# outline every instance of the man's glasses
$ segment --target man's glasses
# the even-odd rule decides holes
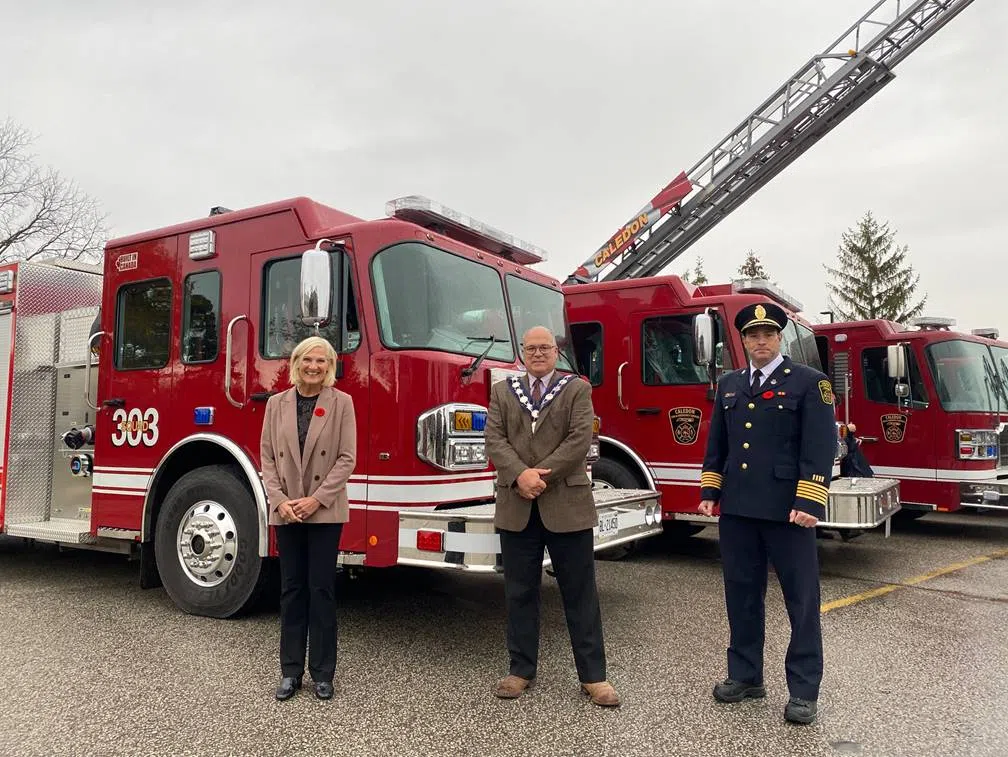
[[[552,350],[556,349],[556,345],[523,345],[523,351],[528,354],[549,354]]]

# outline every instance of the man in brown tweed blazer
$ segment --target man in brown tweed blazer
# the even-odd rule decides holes
[[[507,641],[510,657],[510,674],[498,682],[494,694],[501,698],[518,698],[535,679],[538,659],[540,589],[544,548],[548,548],[561,593],[582,691],[599,706],[619,706],[620,700],[607,678],[600,609],[595,579],[593,536],[596,517],[591,484],[586,471],[586,458],[592,436],[593,414],[590,385],[575,375],[556,373],[557,347],[553,334],[545,327],[534,327],[524,334],[522,346],[527,375],[497,382],[492,389],[485,435],[488,455],[497,470],[495,524],[500,535],[507,611]]]

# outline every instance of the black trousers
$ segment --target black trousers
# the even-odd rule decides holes
[[[820,589],[816,529],[803,528],[790,523],[727,515],[720,515],[719,534],[724,577],[726,605],[730,628],[730,645],[727,652],[728,677],[739,682],[762,684],[765,623],[765,596],[768,578],[768,561],[772,563],[780,583],[791,625],[791,637],[785,660],[786,678],[791,696],[809,700],[817,700],[823,671],[823,655],[820,616]]]
[[[304,674],[307,648],[309,673],[315,682],[331,682],[334,676],[336,660],[337,626],[335,607],[335,573],[340,538],[343,524],[316,523],[281,525],[276,530],[281,573],[280,632],[280,660],[283,677],[300,677]]]
[[[529,522],[522,532],[500,531],[507,616],[507,644],[510,656],[510,673],[527,679],[536,677],[539,642],[540,593],[544,547],[548,549],[561,594],[579,680],[584,683],[602,682],[607,678],[600,608],[596,585],[592,529],[561,533],[548,531],[542,523],[537,504],[533,503]]]

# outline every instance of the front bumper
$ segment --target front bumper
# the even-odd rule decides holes
[[[447,510],[410,512],[399,511],[399,535],[398,564],[423,567],[464,570],[475,572],[499,572],[501,568],[500,539],[494,528],[494,503]],[[593,491],[598,522],[593,530],[595,551],[634,541],[662,532],[659,492],[651,490],[606,489]],[[551,565],[548,552],[544,560],[544,567]],[[418,548],[422,542],[427,549]]]
[[[852,477],[835,479],[831,482],[825,520],[819,522],[818,527],[851,530],[871,530],[884,523],[900,510],[899,480],[890,478],[867,478]]]
[[[959,483],[960,495],[960,505],[966,507],[978,507],[990,509],[1008,510],[1008,480],[998,480],[992,479],[979,481],[964,481]]]

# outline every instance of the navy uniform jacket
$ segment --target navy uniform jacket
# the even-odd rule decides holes
[[[788,521],[791,509],[804,511],[823,521],[837,445],[837,434],[831,385],[825,375],[809,367],[794,363],[787,357],[754,395],[750,395],[750,367],[723,375],[718,384],[701,478],[701,499],[720,502],[720,513],[764,519]]]

